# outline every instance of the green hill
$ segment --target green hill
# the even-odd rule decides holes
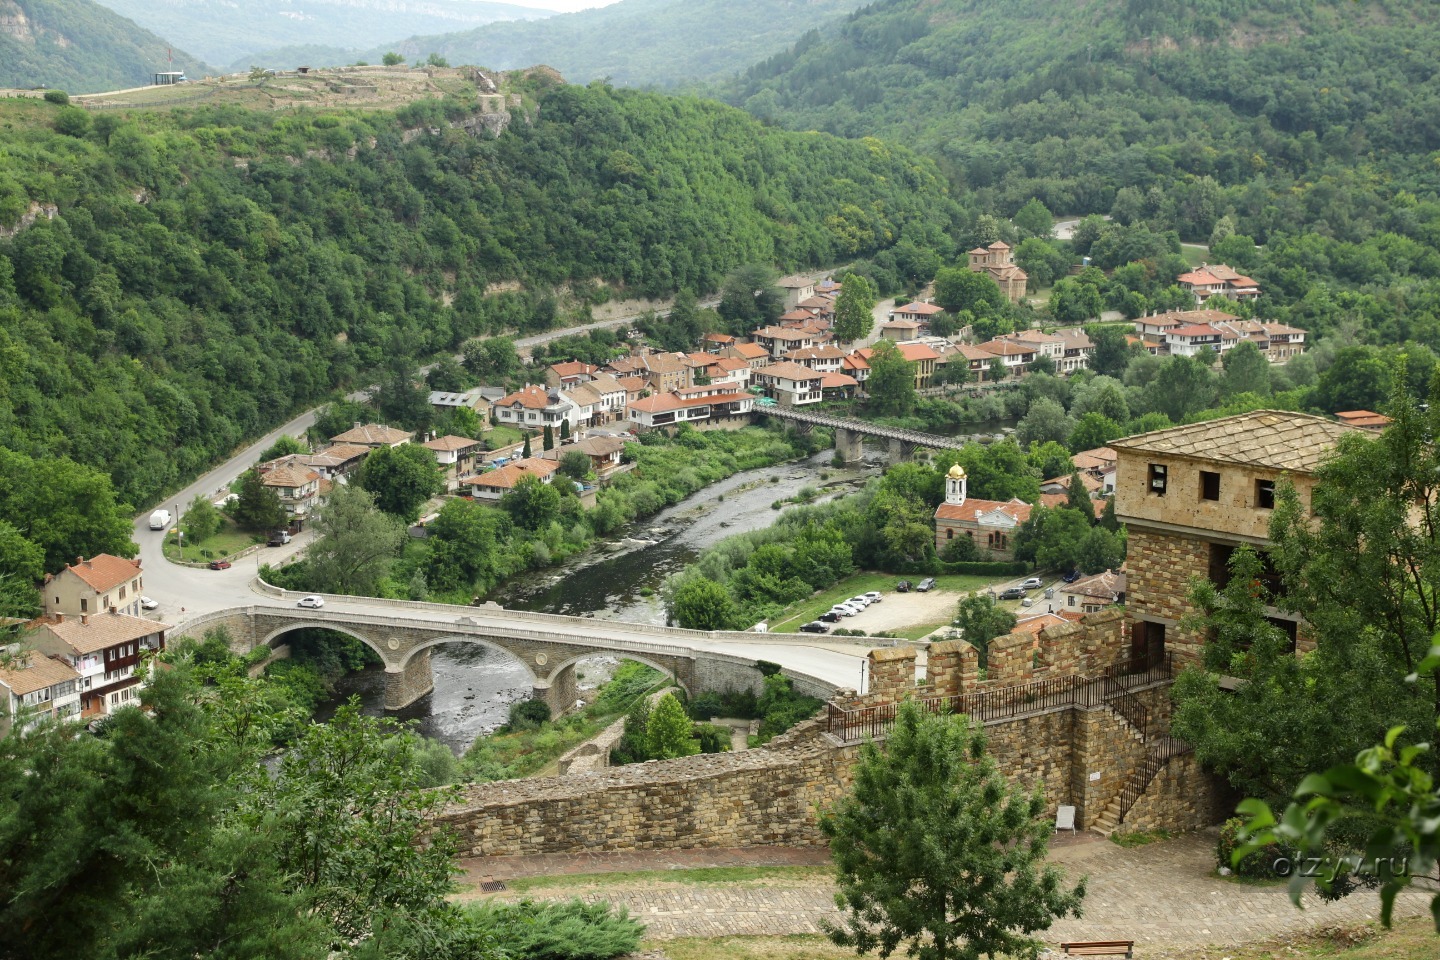
[[[550,11],[483,0],[426,0],[422,3],[396,3],[391,0],[311,0],[302,6],[283,0],[104,0],[104,5],[218,64],[240,63],[240,70],[262,62],[254,56],[262,51],[302,44],[336,48],[362,48],[411,34],[468,29],[498,21],[548,17]],[[307,60],[272,59],[263,66],[293,68]]]
[[[528,112],[497,138],[473,126],[474,96],[422,101],[396,111],[253,111],[225,104],[165,112],[92,114],[35,100],[0,101],[0,445],[35,457],[68,456],[109,473],[125,500],[142,505],[337,386],[373,382],[375,368],[434,355],[480,333],[555,325],[558,289],[658,296],[682,289],[712,292],[737,265],[766,262],[790,271],[872,254],[901,240],[945,247],[956,211],[934,166],[902,148],[766,128],[745,113],[711,101],[561,84],[538,70],[513,90],[529,98]],[[36,214],[47,204],[59,207],[54,220]]]
[[[1286,178],[1308,181],[1324,173],[1343,183],[1394,177],[1414,187],[1430,186],[1433,169],[1418,161],[1440,145],[1440,18],[1434,5],[1416,0],[954,0],[881,0],[853,14],[833,36],[810,35],[726,88],[725,96],[756,115],[794,128],[893,138],[935,154],[958,186],[974,191],[979,205],[1012,214],[1033,195],[1055,212],[1109,211],[1122,187],[1145,191],[1205,177],[1223,189],[1259,183],[1278,208],[1268,212],[1257,193],[1249,230],[1257,237],[1306,223]],[[1190,239],[1206,239],[1211,216],[1181,217],[1176,224]],[[1326,228],[1349,233],[1361,211],[1350,210]]]
[[[363,55],[374,63],[385,50],[395,50],[415,58],[437,51],[453,63],[471,63],[499,69],[516,69],[538,64],[550,65],[573,83],[606,77],[614,84],[670,86],[730,76],[784,47],[809,30],[827,28],[860,5],[863,0],[622,0],[606,7],[552,17],[542,21],[498,23],[461,33],[415,37],[368,51]]]
[[[153,72],[167,70],[167,42],[116,13],[88,0],[0,0],[0,87],[30,88],[42,86],[84,93],[149,84]],[[201,61],[175,49],[173,69],[199,75],[208,69]]]

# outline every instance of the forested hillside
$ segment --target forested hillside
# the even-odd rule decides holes
[[[517,120],[497,139],[448,126],[469,116],[467,105],[428,101],[391,113],[262,113],[227,107],[119,116],[25,100],[4,105],[0,150],[0,445],[33,457],[67,456],[106,471],[129,502],[143,505],[290,412],[388,362],[423,357],[490,329],[543,327],[557,321],[553,289],[567,283],[580,295],[604,283],[643,295],[715,290],[725,272],[745,262],[809,267],[875,251],[901,240],[948,249],[955,211],[934,168],[901,148],[767,129],[744,113],[712,102],[556,84],[539,76],[530,81],[539,112]],[[487,285],[519,280],[526,290],[486,297]]]
[[[758,116],[796,128],[897,139],[937,155],[955,182],[974,191],[977,204],[1011,215],[1033,195],[1057,213],[1108,212],[1122,187],[1143,191],[1185,186],[1175,224],[1185,239],[1207,240],[1212,210],[1231,200],[1241,216],[1240,231],[1262,242],[1273,232],[1305,226],[1353,240],[1387,217],[1385,198],[1396,189],[1430,190],[1437,170],[1425,157],[1440,145],[1440,15],[1424,0],[975,0],[881,0],[853,15],[834,38],[811,37],[748,72],[727,94]]]
[[[453,63],[472,63],[505,70],[543,64],[557,68],[569,81],[583,83],[600,77],[621,85],[677,85],[692,81],[728,77],[781,49],[808,31],[828,27],[862,4],[863,0],[622,0],[612,5],[537,21],[498,23],[461,33],[416,37],[365,54],[374,62],[384,50],[394,49],[417,58],[436,50]]]
[[[42,86],[84,93],[132,87],[149,83],[153,72],[171,69],[201,74],[207,69],[202,62],[177,49],[173,51],[173,67],[167,66],[170,43],[111,10],[87,0],[0,0],[0,87],[30,88]]]

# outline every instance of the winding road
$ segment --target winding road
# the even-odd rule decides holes
[[[144,570],[144,593],[161,604],[150,615],[177,627],[198,616],[236,607],[267,607],[295,611],[294,601],[271,596],[256,588],[261,563],[278,564],[303,549],[311,535],[307,530],[285,547],[265,548],[234,561],[231,569],[219,571],[172,564],[162,555],[163,533],[149,529],[149,510],[135,518],[133,535]],[[861,684],[866,648],[826,643],[806,643],[789,634],[783,640],[745,634],[734,640],[697,640],[678,630],[677,635],[663,640],[666,645],[765,659],[839,687],[855,687]],[[172,494],[162,504],[178,521],[181,510],[199,494],[217,500],[281,435],[300,436],[314,424],[317,410],[309,410],[263,436],[184,488]],[[394,618],[395,606],[356,597],[327,601],[327,612]],[[634,318],[621,318],[515,340],[517,347],[526,347],[560,336],[602,326],[621,324]],[[624,623],[598,620],[584,632],[587,639],[625,634]],[[573,618],[555,617],[553,630],[576,632]],[[535,626],[536,613],[516,613],[516,627]],[[457,617],[474,613],[471,607],[454,607]],[[351,394],[349,399],[364,400],[369,390]],[[417,616],[417,627],[430,617]]]

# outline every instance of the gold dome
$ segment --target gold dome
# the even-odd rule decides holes
[[[958,480],[962,480],[966,478],[966,474],[964,470],[959,464],[954,464],[947,473],[948,479]]]

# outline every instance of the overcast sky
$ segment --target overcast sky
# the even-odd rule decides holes
[[[510,0],[517,5],[553,10],[564,13],[577,11],[594,7],[600,7],[609,5],[619,0]]]

